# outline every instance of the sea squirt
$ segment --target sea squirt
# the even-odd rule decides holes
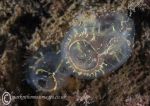
[[[58,53],[58,54],[51,50],[51,47],[45,47],[41,48],[31,57],[32,58],[27,59],[27,65],[26,78],[28,83],[34,88],[38,91],[47,92],[55,91],[56,90],[60,88],[65,85],[64,84],[65,78],[67,78],[67,74],[63,74],[61,71],[63,70],[63,62],[61,62],[60,53]]]
[[[98,77],[98,76],[117,69],[118,68],[124,63],[125,63],[131,54],[134,40],[134,24],[132,20],[128,17],[126,13],[113,12],[111,13],[105,13],[104,15],[100,15],[92,13],[86,13],[86,12],[76,17],[76,21],[74,24],[66,34],[62,42],[61,46],[61,50],[62,54],[61,55],[63,60],[66,64],[67,69],[69,70],[78,77],[83,78],[94,78]]]

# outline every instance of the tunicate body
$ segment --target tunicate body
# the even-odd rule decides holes
[[[35,54],[30,58],[27,61],[28,66],[26,74],[26,78],[28,83],[37,90],[40,91],[46,92],[50,92],[58,89],[64,86],[65,78],[67,78],[67,74],[63,74],[63,72],[60,72],[63,70],[62,65],[63,67],[63,62],[61,62],[60,53],[58,54],[53,51],[52,51],[50,47],[46,47],[38,50],[36,54]]]
[[[65,61],[67,69],[74,73],[77,77],[84,78],[95,78],[99,76],[108,72],[111,72],[115,70],[125,63],[130,56],[132,52],[132,49],[134,41],[134,24],[131,18],[128,17],[126,13],[113,12],[111,13],[106,13],[102,15],[97,15],[92,13],[90,14],[82,14],[76,17],[77,22],[68,30],[68,31],[65,36],[61,45],[61,52],[62,52],[61,56],[64,61]]]

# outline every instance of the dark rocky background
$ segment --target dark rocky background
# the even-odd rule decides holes
[[[52,45],[55,47],[59,45],[64,36],[64,34],[70,26],[70,24],[76,14],[85,9],[92,10],[96,10],[101,13],[115,11],[124,11],[128,13],[135,22],[135,44],[134,49],[132,55],[128,61],[120,68],[114,72],[108,75],[102,76],[97,79],[86,81],[77,79],[71,76],[69,80],[67,86],[56,92],[52,92],[51,95],[62,95],[66,94],[68,96],[64,99],[58,100],[49,100],[51,101],[43,100],[16,100],[9,105],[16,106],[78,106],[82,106],[86,105],[85,100],[87,99],[80,98],[86,96],[84,94],[89,96],[88,102],[89,100],[88,106],[150,106],[150,0],[0,0],[0,96],[5,91],[9,92],[13,95],[46,95],[35,91],[24,81],[24,70],[23,66],[26,58],[35,53],[38,48],[44,45]],[[80,100],[75,99],[79,96]],[[0,102],[0,106],[2,106],[1,100]]]

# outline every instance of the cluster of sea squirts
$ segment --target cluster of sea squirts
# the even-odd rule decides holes
[[[53,51],[50,46],[41,48],[37,52],[37,53],[27,60],[28,65],[27,72],[27,79],[29,84],[30,84],[38,90],[41,91],[51,92],[64,86],[66,80],[71,74],[78,78],[85,79],[91,79],[96,78],[106,73],[111,72],[115,70],[125,63],[130,56],[132,52],[132,48],[134,41],[134,25],[133,20],[125,13],[113,12],[111,13],[107,13],[103,15],[97,15],[93,13],[85,13],[80,15],[76,17],[77,23],[71,26],[68,32],[64,36],[64,38],[60,46],[60,54]]]

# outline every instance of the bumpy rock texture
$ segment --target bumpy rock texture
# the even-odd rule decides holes
[[[11,105],[34,106],[58,106],[65,105],[72,106],[76,105],[83,106],[88,104],[90,106],[136,106],[140,104],[142,106],[148,106],[150,102],[150,62],[150,4],[149,0],[1,0],[0,3],[0,70],[0,96],[5,91],[9,92],[13,95],[52,95],[65,97],[58,99],[54,98],[48,101],[44,99],[32,100],[16,100],[11,103]],[[107,12],[116,11],[120,11],[127,12],[130,17],[134,20],[135,24],[135,44],[134,49],[132,55],[128,61],[120,68],[114,72],[98,78],[93,80],[79,80],[72,76],[68,79],[66,83],[67,85],[57,91],[49,93],[36,92],[25,80],[24,74],[25,70],[24,66],[26,59],[36,52],[41,46],[45,46],[52,45],[53,49],[55,50],[59,49],[59,45],[64,37],[66,31],[73,25],[72,21],[80,12],[85,10],[96,11],[100,14]],[[1,99],[0,104],[1,106]]]

